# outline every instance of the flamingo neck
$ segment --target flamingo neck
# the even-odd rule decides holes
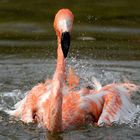
[[[58,46],[57,51],[57,63],[55,72],[53,78],[54,80],[57,79],[62,83],[65,79],[66,77],[65,71],[66,61],[63,54],[61,46],[61,38],[59,34],[56,36],[58,36],[57,39]]]
[[[58,41],[57,55],[57,65],[56,70],[58,70],[64,73],[65,73],[65,59],[62,51],[61,44],[61,39],[59,34],[57,39]]]
[[[58,37],[58,41],[57,58],[57,64],[55,72],[53,77],[52,90],[51,96],[50,99],[49,117],[48,129],[53,133],[55,132],[59,132],[62,131],[62,99],[63,101],[62,92],[62,88],[65,77],[65,61],[61,47],[61,41],[59,35]]]

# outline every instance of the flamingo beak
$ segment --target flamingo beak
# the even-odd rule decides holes
[[[70,44],[70,33],[68,32],[62,32],[61,39],[61,45],[64,57],[65,58],[66,58],[69,50]]]

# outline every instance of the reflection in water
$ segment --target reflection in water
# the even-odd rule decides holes
[[[61,134],[51,134],[50,132],[46,132],[46,140],[63,140],[63,136],[62,138]]]

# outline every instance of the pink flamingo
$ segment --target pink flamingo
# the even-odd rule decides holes
[[[66,129],[76,129],[81,127],[81,126],[89,123],[93,125],[96,123],[99,127],[104,124],[109,125],[116,121],[124,121],[128,119],[132,114],[135,110],[135,106],[130,102],[130,96],[132,92],[136,91],[138,87],[134,84],[126,83],[111,84],[103,87],[95,80],[95,91],[87,88],[83,88],[78,91],[74,90],[74,87],[78,85],[80,79],[74,73],[73,69],[70,69],[69,75],[66,79],[65,66],[66,68],[66,59],[68,52],[70,44],[70,33],[72,28],[74,17],[71,11],[67,9],[62,9],[58,11],[55,17],[54,23],[54,27],[56,31],[58,44],[57,53],[57,64],[55,72],[53,76],[52,80],[48,80],[44,83],[41,83],[34,87],[28,93],[23,100],[16,104],[16,110],[10,112],[10,114],[15,116],[27,123],[36,121],[41,124],[51,132],[60,132]]]

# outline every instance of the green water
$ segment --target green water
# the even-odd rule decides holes
[[[63,1],[50,0],[52,1],[42,0],[32,0],[28,1],[22,0],[1,0],[0,3],[0,54],[18,54],[27,56],[26,52],[32,52],[28,57],[37,55],[39,50],[44,57],[45,52],[53,51],[56,44],[55,39],[56,41],[55,33],[53,27],[53,22],[54,16],[57,11],[62,8],[67,8],[71,9],[75,16],[74,27],[72,34],[73,44],[70,50],[76,55],[77,50],[82,54],[79,56],[87,56],[87,54],[95,58],[100,59],[127,59],[140,60],[140,1],[138,0],[133,1],[129,0],[105,0],[107,1],[101,0],[98,1],[94,0],[82,0],[78,1],[74,0],[69,1],[61,0]]]
[[[139,0],[133,0],[135,1],[127,0],[117,0],[119,1],[113,0],[98,0],[100,1],[92,0],[82,0],[78,1],[74,0],[69,1],[67,0],[63,0],[59,1],[55,0],[48,1],[44,0],[32,0],[28,1],[20,0],[1,0],[0,3],[0,21],[3,22],[15,21],[15,22],[19,21],[30,22],[36,22],[43,23],[53,21],[54,14],[59,10],[57,9],[66,8],[70,8],[73,12],[75,15],[76,19],[76,23],[90,23],[90,24],[94,22],[102,25],[106,23],[110,23],[111,26],[114,22],[114,24],[123,25],[135,26],[139,27],[140,15],[139,11],[140,7],[140,3]],[[122,19],[122,23],[118,21]],[[94,18],[98,19],[100,20],[94,20],[96,19]]]

